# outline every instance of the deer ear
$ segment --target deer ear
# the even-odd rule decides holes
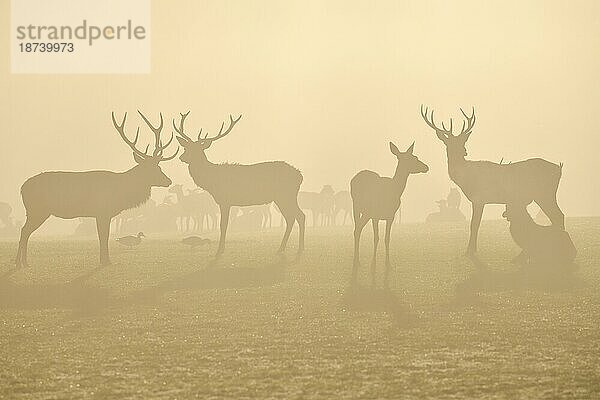
[[[400,155],[400,151],[399,150],[395,144],[391,142],[389,142],[390,150],[394,155],[398,157]]]
[[[466,143],[469,138],[471,134],[471,132],[468,132],[461,135],[462,136],[465,143]]]
[[[410,154],[414,154],[413,153],[415,142],[413,142],[409,147],[406,152],[406,153]]]
[[[144,158],[143,158],[134,152],[133,154],[134,160],[135,162],[139,164],[144,161]]]
[[[189,143],[190,142],[186,139],[182,137],[178,136],[176,136],[177,141],[178,141],[181,146],[186,147]]]
[[[440,140],[445,143],[446,143],[447,139],[447,137],[441,132],[436,132],[436,134],[439,140]]]

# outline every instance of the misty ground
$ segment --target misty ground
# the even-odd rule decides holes
[[[519,270],[508,262],[517,252],[504,221],[485,221],[480,236],[481,257],[489,263],[487,270],[477,270],[461,255],[467,241],[467,226],[394,225],[391,256],[395,268],[390,292],[370,289],[368,273],[372,242],[371,226],[364,229],[361,287],[349,290],[352,250],[351,227],[307,229],[307,250],[302,258],[295,260],[297,236],[293,234],[285,260],[275,255],[281,233],[277,227],[265,233],[232,233],[222,262],[208,268],[214,248],[191,251],[176,237],[149,236],[140,247],[128,251],[111,242],[113,266],[98,268],[96,240],[45,239],[34,235],[30,245],[31,269],[11,272],[17,242],[0,241],[0,398],[185,398],[192,397],[269,398],[591,398],[600,396],[600,218],[568,219],[567,224],[579,252],[577,272]],[[381,261],[378,283],[381,287],[383,266]]]

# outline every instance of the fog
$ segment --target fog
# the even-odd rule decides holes
[[[596,184],[599,169],[597,115],[600,104],[600,52],[600,2],[512,1],[497,3],[474,1],[447,2],[441,1],[285,1],[238,2],[158,1],[152,2],[152,73],[135,75],[11,75],[7,29],[0,30],[0,119],[3,124],[0,200],[11,203],[18,218],[24,214],[18,189],[26,178],[45,170],[127,169],[133,165],[132,156],[111,125],[110,113],[141,110],[155,121],[160,111],[167,121],[190,109],[189,130],[202,127],[214,133],[229,114],[244,114],[234,132],[207,151],[210,161],[250,163],[267,160],[284,160],[299,168],[305,177],[301,190],[317,190],[329,183],[337,190],[347,189],[354,173],[366,168],[388,176],[393,174],[396,159],[389,153],[389,140],[404,150],[415,140],[415,154],[430,166],[429,174],[410,177],[403,199],[403,218],[407,221],[421,221],[436,208],[434,201],[445,196],[452,185],[448,177],[444,147],[419,116],[420,103],[434,108],[438,120],[455,117],[455,127],[460,120],[459,108],[475,107],[478,119],[468,146],[469,158],[512,161],[539,156],[564,166],[558,201],[567,216],[599,215],[599,188]],[[176,159],[162,167],[174,182],[193,187],[186,166]],[[8,21],[9,1],[2,1],[0,12]],[[154,194],[160,200],[165,191]]]

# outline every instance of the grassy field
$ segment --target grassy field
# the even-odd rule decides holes
[[[508,262],[517,252],[504,221],[485,221],[480,235],[481,256],[489,265],[478,271],[461,254],[467,242],[467,226],[394,225],[391,254],[394,270],[389,291],[382,291],[383,240],[380,247],[379,288],[372,290],[368,273],[372,242],[370,226],[364,231],[360,287],[349,288],[352,253],[352,228],[308,229],[306,254],[296,259],[297,235],[292,236],[286,258],[275,255],[281,233],[279,229],[253,234],[231,234],[225,256],[217,265],[209,266],[214,247],[193,252],[179,243],[180,237],[149,237],[138,249],[128,250],[111,243],[113,266],[98,268],[96,240],[48,240],[34,236],[30,244],[30,269],[12,272],[16,241],[0,241],[0,398],[64,399],[69,398],[326,398],[524,398],[600,398],[600,218],[568,219],[567,226],[579,251],[576,272],[520,270]]]

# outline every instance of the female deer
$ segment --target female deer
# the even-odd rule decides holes
[[[304,250],[305,216],[298,206],[297,197],[303,178],[299,170],[282,161],[273,161],[247,165],[226,163],[222,164],[215,164],[209,161],[205,152],[213,143],[229,134],[235,125],[241,119],[241,115],[235,120],[230,116],[229,127],[224,131],[224,122],[215,137],[209,138],[207,134],[201,138],[202,129],[198,134],[197,141],[184,134],[184,122],[189,113],[181,114],[179,128],[173,120],[173,126],[177,133],[176,138],[184,148],[184,153],[179,157],[181,161],[187,164],[191,176],[196,184],[210,193],[220,208],[220,237],[218,249],[216,253],[217,258],[223,253],[231,206],[244,206],[266,204],[275,202],[286,221],[286,229],[279,250],[284,251],[292,229],[294,222],[298,222],[299,228],[299,253]]]
[[[369,220],[372,220],[374,235],[374,249],[371,267],[373,287],[375,283],[376,259],[379,238],[379,220],[386,220],[385,243],[386,251],[384,285],[388,287],[388,278],[390,266],[389,255],[389,246],[391,229],[396,213],[400,206],[401,199],[409,174],[425,173],[429,170],[428,166],[419,160],[413,153],[414,143],[403,153],[390,141],[390,151],[397,157],[397,166],[393,178],[383,177],[372,171],[364,170],[355,175],[351,181],[351,195],[353,203],[353,214],[355,226],[354,231],[354,259],[352,277],[352,281],[356,282],[357,271],[360,264],[359,259],[360,236],[363,229]]]

